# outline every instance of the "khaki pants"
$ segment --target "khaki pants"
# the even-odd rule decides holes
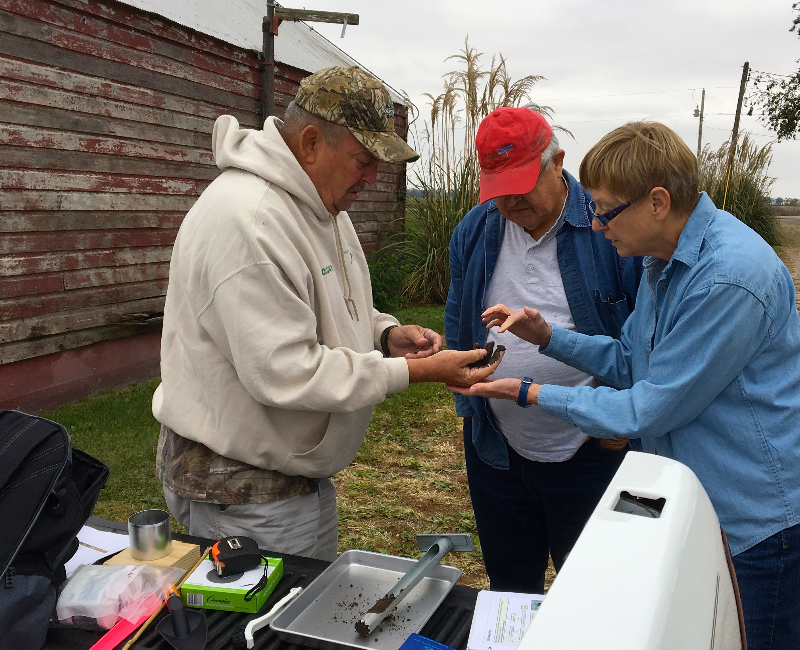
[[[194,501],[181,497],[165,486],[164,491],[167,504],[175,519],[183,525],[191,535],[215,540],[238,535],[253,538],[263,550],[332,561],[337,558],[338,535],[338,514],[335,486],[330,478],[319,479],[319,491],[274,502],[238,505],[223,505]]]

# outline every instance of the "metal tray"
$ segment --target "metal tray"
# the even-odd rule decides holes
[[[342,649],[397,650],[411,633],[419,632],[463,574],[459,568],[439,564],[407,595],[394,612],[367,638],[360,637],[355,630],[355,622],[380,598],[385,595],[404,574],[416,564],[416,560],[358,550],[347,550],[328,567],[293,601],[269,625],[282,639],[321,650]]]

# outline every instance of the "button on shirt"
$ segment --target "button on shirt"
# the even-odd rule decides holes
[[[549,323],[554,323],[568,330],[576,330],[569,307],[558,263],[556,234],[566,218],[564,208],[558,220],[542,238],[535,240],[519,226],[507,220],[494,273],[484,297],[484,309],[500,303],[518,311],[526,306],[538,309]],[[538,409],[522,409],[515,402],[491,398],[489,405],[502,433],[515,451],[529,460],[548,462],[564,461],[570,459],[588,437],[580,429]],[[494,328],[488,338],[507,347],[503,361],[493,375],[493,379],[531,377],[535,383],[550,383],[567,386],[583,386],[594,385],[591,375],[539,354],[536,347],[508,332],[499,335]]]
[[[598,437],[642,437],[643,448],[677,460],[692,468],[709,496],[735,556],[770,536],[800,522],[800,325],[794,283],[787,269],[764,240],[729,213],[717,209],[704,193],[681,233],[676,250],[668,263],[651,257],[645,260],[646,281],[640,283],[635,310],[624,326],[620,341],[602,336],[586,336],[556,327],[544,355],[581,367],[613,387],[573,388],[544,385],[537,396],[540,408]]]

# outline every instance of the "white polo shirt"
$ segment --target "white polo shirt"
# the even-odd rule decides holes
[[[538,309],[549,324],[572,330],[576,329],[568,304],[558,264],[556,234],[564,221],[568,198],[555,225],[537,242],[519,226],[506,220],[504,234],[496,266],[484,298],[484,309],[500,303],[518,311],[526,306]],[[579,429],[535,407],[522,408],[510,400],[490,399],[489,406],[512,449],[529,460],[548,462],[564,461],[570,459],[588,436]],[[499,335],[496,328],[489,333],[489,339],[506,346],[504,359],[490,379],[531,377],[534,383],[568,386],[597,385],[592,376],[539,353],[537,347],[508,332]]]

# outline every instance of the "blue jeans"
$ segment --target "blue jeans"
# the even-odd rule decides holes
[[[733,557],[733,561],[742,602],[748,650],[797,650],[800,646],[800,525],[795,525],[770,537],[751,548]]]
[[[508,444],[509,470],[501,470],[491,467],[480,459],[472,442],[472,423],[470,418],[464,418],[464,440],[466,464],[471,497],[485,565],[492,590],[528,593],[543,593],[548,557],[552,556],[555,569],[559,570],[624,457],[627,449],[612,451],[605,449],[595,437],[587,440],[569,460],[560,462],[535,462],[520,456]]]

